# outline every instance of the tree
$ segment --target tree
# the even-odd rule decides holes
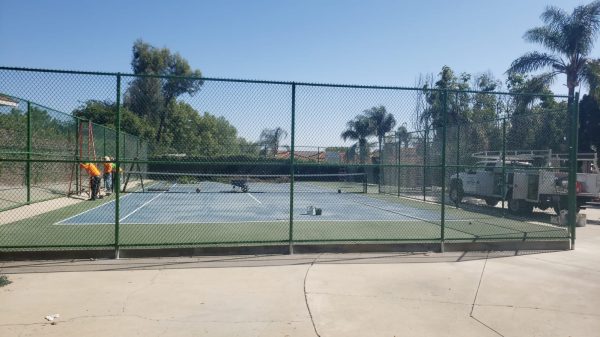
[[[263,153],[266,155],[271,153],[274,158],[278,151],[281,140],[285,139],[288,134],[285,130],[280,127],[277,127],[273,129],[263,129],[260,135],[259,142],[263,148]]]
[[[341,137],[344,141],[348,140],[348,139],[357,141],[359,150],[359,159],[361,164],[364,164],[366,160],[368,150],[368,146],[367,138],[373,134],[371,123],[368,117],[364,115],[357,115],[355,118],[347,122],[347,129],[342,132]]]
[[[568,131],[567,114],[566,116],[567,107],[565,102],[558,102],[552,97],[552,93],[547,82],[537,76],[531,77],[520,74],[510,74],[506,84],[511,94],[510,99],[506,104],[506,108],[510,111],[508,118],[508,129],[506,137],[506,145],[508,150],[514,150],[531,149],[535,150],[550,149],[557,152],[566,152],[564,138]]]
[[[465,120],[465,113],[468,112],[468,103],[469,99],[468,94],[462,91],[470,89],[469,82],[472,76],[464,72],[457,77],[449,66],[444,66],[439,74],[439,80],[435,82],[432,89],[430,84],[425,84],[423,88],[425,92],[426,107],[418,118],[420,126],[426,129],[431,128],[436,129],[442,127],[444,123],[444,117],[443,113],[444,105],[442,92],[449,90],[453,92],[447,93],[446,102],[447,116],[446,125],[454,125]]]
[[[396,126],[396,121],[393,115],[388,113],[387,112],[385,107],[381,105],[382,106],[374,107],[364,111],[365,116],[367,117],[371,126],[372,132],[377,138],[378,142],[379,155],[381,158],[382,149],[384,138],[386,133],[392,130]]]
[[[131,64],[135,75],[156,75],[161,77],[141,76],[133,80],[128,90],[125,101],[135,113],[142,117],[148,117],[154,122],[158,122],[155,140],[160,143],[167,122],[169,107],[180,95],[185,94],[192,96],[199,91],[203,83],[200,70],[192,70],[187,61],[178,53],[173,53],[167,48],[156,48],[140,39],[135,42],[133,48],[133,56]]]
[[[569,99],[569,104],[573,103],[575,88],[586,78],[585,74],[589,71],[588,66],[590,60],[588,56],[591,51],[600,27],[600,1],[596,0],[589,4],[576,7],[570,15],[563,10],[552,6],[547,7],[540,17],[545,25],[528,30],[523,37],[526,41],[540,44],[553,53],[546,53],[535,51],[527,53],[513,61],[507,72],[508,74],[533,72],[543,68],[550,68],[550,71],[538,77],[550,82],[557,74],[565,74],[567,78],[567,84]]]
[[[73,115],[93,122],[97,124],[106,126],[115,129],[116,127],[116,120],[117,108],[116,103],[108,101],[92,100],[88,100],[72,112]],[[126,133],[148,139],[153,135],[155,131],[149,123],[126,108],[121,107],[121,131],[126,132]]]
[[[397,134],[400,147],[403,143],[404,144],[404,148],[408,148],[409,144],[410,141],[412,137],[410,133],[408,131],[405,125],[401,125],[397,130]]]

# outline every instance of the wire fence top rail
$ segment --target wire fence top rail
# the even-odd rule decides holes
[[[365,89],[400,90],[410,91],[433,92],[466,93],[479,93],[499,95],[518,96],[550,97],[561,98],[569,98],[569,95],[561,95],[534,93],[517,93],[490,91],[462,90],[452,89],[422,88],[402,86],[364,85],[308,82],[282,81],[241,79],[210,77],[178,76],[151,74],[138,74],[115,72],[79,71],[69,70],[62,70],[38,68],[29,68],[0,66],[0,70],[32,72],[57,73],[65,74],[88,75],[111,76],[138,77],[185,79],[204,81],[229,82],[246,83],[265,84],[306,86],[313,87],[327,87],[342,88]]]

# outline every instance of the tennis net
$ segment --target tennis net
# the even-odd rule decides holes
[[[242,193],[246,192],[257,193],[290,193],[292,185],[292,177],[288,175],[265,175],[256,174],[252,175],[232,174],[204,174],[157,172],[138,172],[134,171],[126,174],[123,192],[156,193]],[[365,173],[346,173],[344,174],[300,174],[294,175],[294,193],[367,193],[367,177]]]

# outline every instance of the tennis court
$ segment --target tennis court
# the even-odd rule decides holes
[[[217,242],[229,242],[232,235],[244,237],[272,237],[276,242],[287,239],[290,220],[290,185],[285,176],[266,175],[256,176],[206,175],[163,173],[143,173],[145,184],[143,188],[138,186],[120,197],[119,220],[123,234],[129,231],[152,233],[171,233],[178,237],[193,237],[202,242],[208,237]],[[442,220],[439,204],[374,193],[368,193],[361,174],[348,175],[299,175],[294,183],[293,230],[295,240],[356,241],[433,240],[441,236]],[[564,238],[568,234],[564,228],[533,222],[468,211],[446,206],[444,235],[449,240],[484,241],[499,238],[527,239],[542,238]],[[54,226],[94,226],[111,225],[115,223],[115,204],[114,200],[57,221]],[[321,209],[320,215],[316,215],[316,209]]]

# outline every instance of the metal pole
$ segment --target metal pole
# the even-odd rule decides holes
[[[378,171],[377,177],[378,189],[378,193],[381,194],[381,184],[383,175],[382,164],[384,159],[382,142],[385,142],[385,134],[380,143],[379,144],[379,150]]]
[[[506,191],[507,180],[506,177],[506,115],[502,120],[502,187],[501,191],[502,195],[502,209],[503,215],[505,211]]]
[[[106,126],[104,126],[103,129],[103,156],[104,158],[107,154],[106,153]]]
[[[291,140],[290,163],[290,193],[289,236],[289,254],[293,254],[293,233],[294,201],[294,185],[295,163],[295,122],[296,88],[296,84],[292,82],[292,96],[291,119]]]
[[[120,197],[120,153],[119,149],[120,141],[120,134],[121,122],[120,118],[121,113],[120,104],[121,80],[121,73],[117,74],[116,103],[117,107],[116,124],[116,140],[115,172],[116,176],[115,183],[117,188],[113,187],[115,192],[115,258],[118,259],[119,257],[119,231],[120,221],[119,217]]]
[[[445,184],[446,172],[446,148],[447,138],[446,140],[447,132],[446,134],[447,126],[447,115],[448,111],[447,106],[447,91],[444,90],[442,98],[443,102],[443,115],[442,138],[442,148],[441,155],[442,165],[441,188],[441,236],[441,252],[444,252],[445,234],[445,200],[446,188]]]
[[[75,129],[75,141],[76,145],[75,152],[75,157],[77,161],[75,165],[75,184],[76,194],[80,194],[81,193],[80,184],[80,169],[79,164],[80,156],[79,151],[80,153],[80,120],[76,118]]]
[[[401,193],[401,187],[400,189],[401,183],[401,166],[400,168],[401,162],[401,148],[402,146],[399,133],[396,133],[397,137],[398,150],[397,153],[397,182],[398,188],[397,193],[399,198]]]
[[[430,126],[426,125],[424,142],[423,169],[423,184],[422,188],[423,196],[423,201],[426,201],[426,186],[427,166],[427,153],[428,141],[429,127]]]
[[[458,177],[459,172],[460,168],[459,169],[460,163],[460,118],[457,118],[457,141],[456,160],[456,176]],[[458,93],[456,93],[456,100],[454,101],[458,102],[459,100]]]
[[[317,147],[317,162],[319,165],[320,161],[320,147]]]
[[[579,102],[579,93],[576,93],[571,105],[569,108],[569,114],[571,118],[570,122],[569,143],[569,165],[568,188],[568,219],[571,235],[571,247],[573,250],[575,246],[576,230],[577,200],[576,192],[577,172],[577,160],[578,126],[578,120],[579,110],[578,106]]]
[[[457,140],[456,158],[456,176],[458,177],[459,172],[460,160],[460,122],[457,122]]]
[[[31,103],[27,100],[27,154],[26,171],[27,193],[27,204],[31,204],[31,159],[32,145],[32,141],[31,136],[32,138],[31,128],[32,124],[31,115]]]

